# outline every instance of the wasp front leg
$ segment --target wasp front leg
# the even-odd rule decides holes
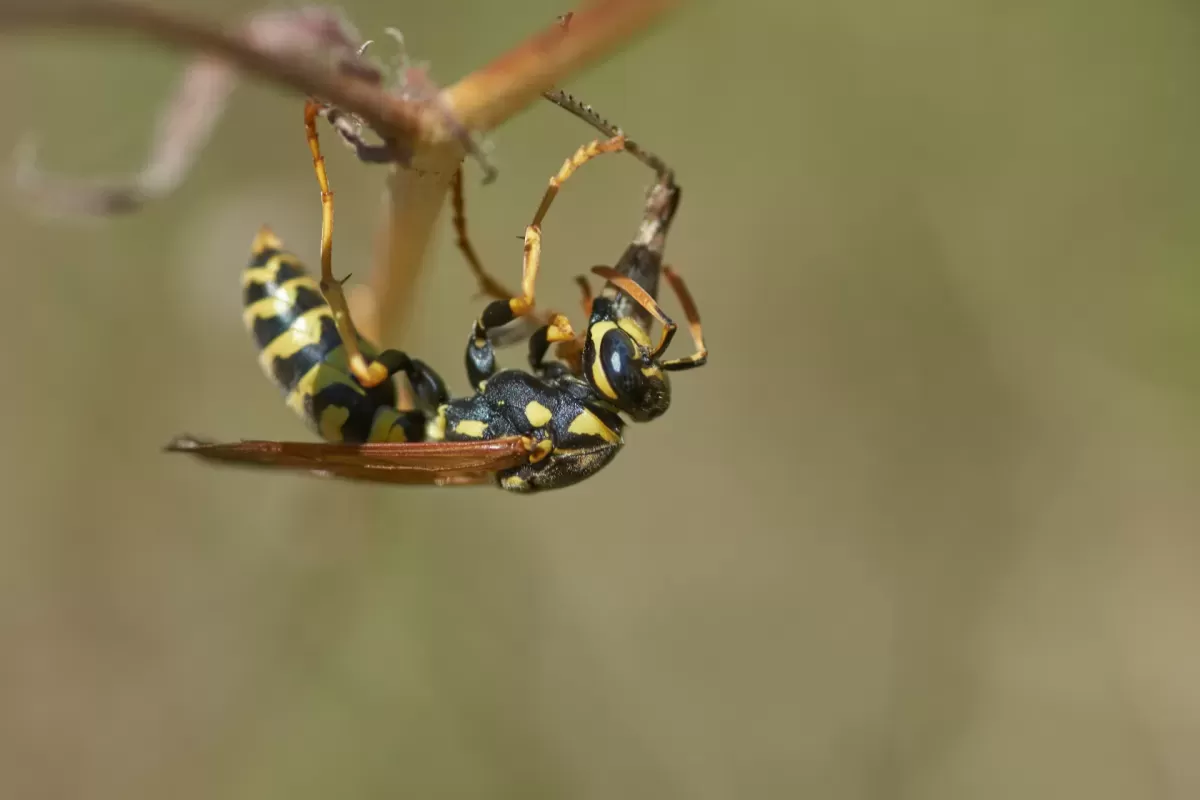
[[[530,225],[526,232],[522,286],[523,290],[522,296],[491,302],[475,323],[467,353],[467,367],[469,376],[474,387],[495,372],[494,348],[488,337],[488,333],[530,313],[534,304],[534,291],[540,260],[540,232],[535,225]],[[548,348],[549,343],[571,341],[576,337],[567,317],[557,313],[551,318],[550,323],[539,330],[535,337],[544,340]]]
[[[532,221],[525,231],[521,295],[494,301],[487,306],[476,327],[485,333],[508,324],[518,318],[530,314],[535,304],[535,292],[541,253],[541,225],[562,184],[581,166],[599,155],[622,151],[626,145],[624,137],[619,135],[611,139],[594,141],[578,149],[551,179]],[[556,314],[550,321],[546,335],[550,343],[572,340],[575,335],[565,317]]]

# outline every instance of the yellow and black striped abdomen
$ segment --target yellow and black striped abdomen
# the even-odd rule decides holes
[[[265,227],[253,240],[251,261],[243,274],[244,321],[258,349],[260,364],[265,374],[284,391],[289,406],[312,426],[321,437],[330,442],[406,441],[412,427],[396,410],[396,390],[390,379],[376,387],[365,390],[349,372],[344,349],[330,309],[321,292],[318,282],[308,275],[297,257],[283,250],[281,241]],[[375,348],[361,338],[358,345],[368,359],[377,355]]]

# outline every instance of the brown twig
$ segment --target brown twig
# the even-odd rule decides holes
[[[254,43],[242,35],[230,33],[193,18],[135,3],[121,2],[82,2],[67,0],[37,2],[12,2],[0,4],[0,29],[63,27],[72,28],[105,28],[139,34],[151,40],[186,49],[200,51],[228,62],[244,72],[269,80],[303,94],[321,97],[359,116],[378,132],[408,141],[418,146],[425,141],[443,141],[449,137],[441,117],[423,105],[405,101],[390,95],[381,87],[335,70],[331,66],[293,47],[272,47],[265,43]]]
[[[397,334],[395,319],[407,319],[427,246],[453,176],[468,149],[462,134],[490,130],[526,107],[547,90],[618,47],[683,0],[593,0],[584,9],[566,15],[492,63],[468,75],[440,95],[438,103],[418,102],[396,96],[376,83],[337,69],[311,51],[221,30],[198,20],[135,3],[115,1],[49,0],[14,2],[0,3],[0,31],[36,27],[104,28],[134,33],[165,44],[203,52],[253,76],[270,80],[307,96],[316,96],[359,117],[385,140],[394,141],[411,156],[410,169],[395,169],[389,182],[389,201],[367,290],[357,294],[356,310],[364,316],[363,332],[377,341],[380,333]]]
[[[617,48],[670,10],[679,6],[683,0],[596,0],[563,20],[557,20],[513,49],[449,87],[444,94],[449,113],[471,131],[488,131],[510,118],[583,67]],[[375,321],[375,327],[367,331],[375,336],[385,334],[389,342],[399,341],[401,322],[409,319],[432,226],[437,222],[450,181],[463,156],[450,147],[438,150],[431,148],[423,165],[426,172],[418,176],[404,175],[404,186],[393,181],[390,201],[366,292],[359,294],[357,308]]]
[[[486,66],[466,76],[447,90],[448,104],[454,115],[470,130],[486,131],[510,118],[534,101],[544,91],[554,88],[566,78],[601,57],[607,55],[668,12],[678,7],[683,0],[595,0],[563,21],[555,21],[521,45],[507,52]]]

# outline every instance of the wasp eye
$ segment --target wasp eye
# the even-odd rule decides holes
[[[614,394],[617,405],[637,421],[647,421],[661,415],[669,404],[669,387],[661,371],[654,369],[650,359],[628,334],[618,329],[605,334],[600,343],[599,364]]]
[[[632,339],[622,331],[611,331],[603,337],[601,344],[601,364],[610,383],[620,400],[637,402],[641,393],[640,380],[641,374],[637,367],[640,363],[640,355]]]

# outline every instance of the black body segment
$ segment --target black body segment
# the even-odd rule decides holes
[[[447,441],[488,440],[513,436],[529,437],[535,450],[529,463],[498,473],[498,481],[503,488],[519,492],[530,492],[569,486],[590,476],[609,463],[621,448],[623,423],[618,413],[581,380],[568,375],[548,380],[517,370],[504,370],[489,377],[482,390],[473,397],[452,401],[439,410],[439,424]]]

